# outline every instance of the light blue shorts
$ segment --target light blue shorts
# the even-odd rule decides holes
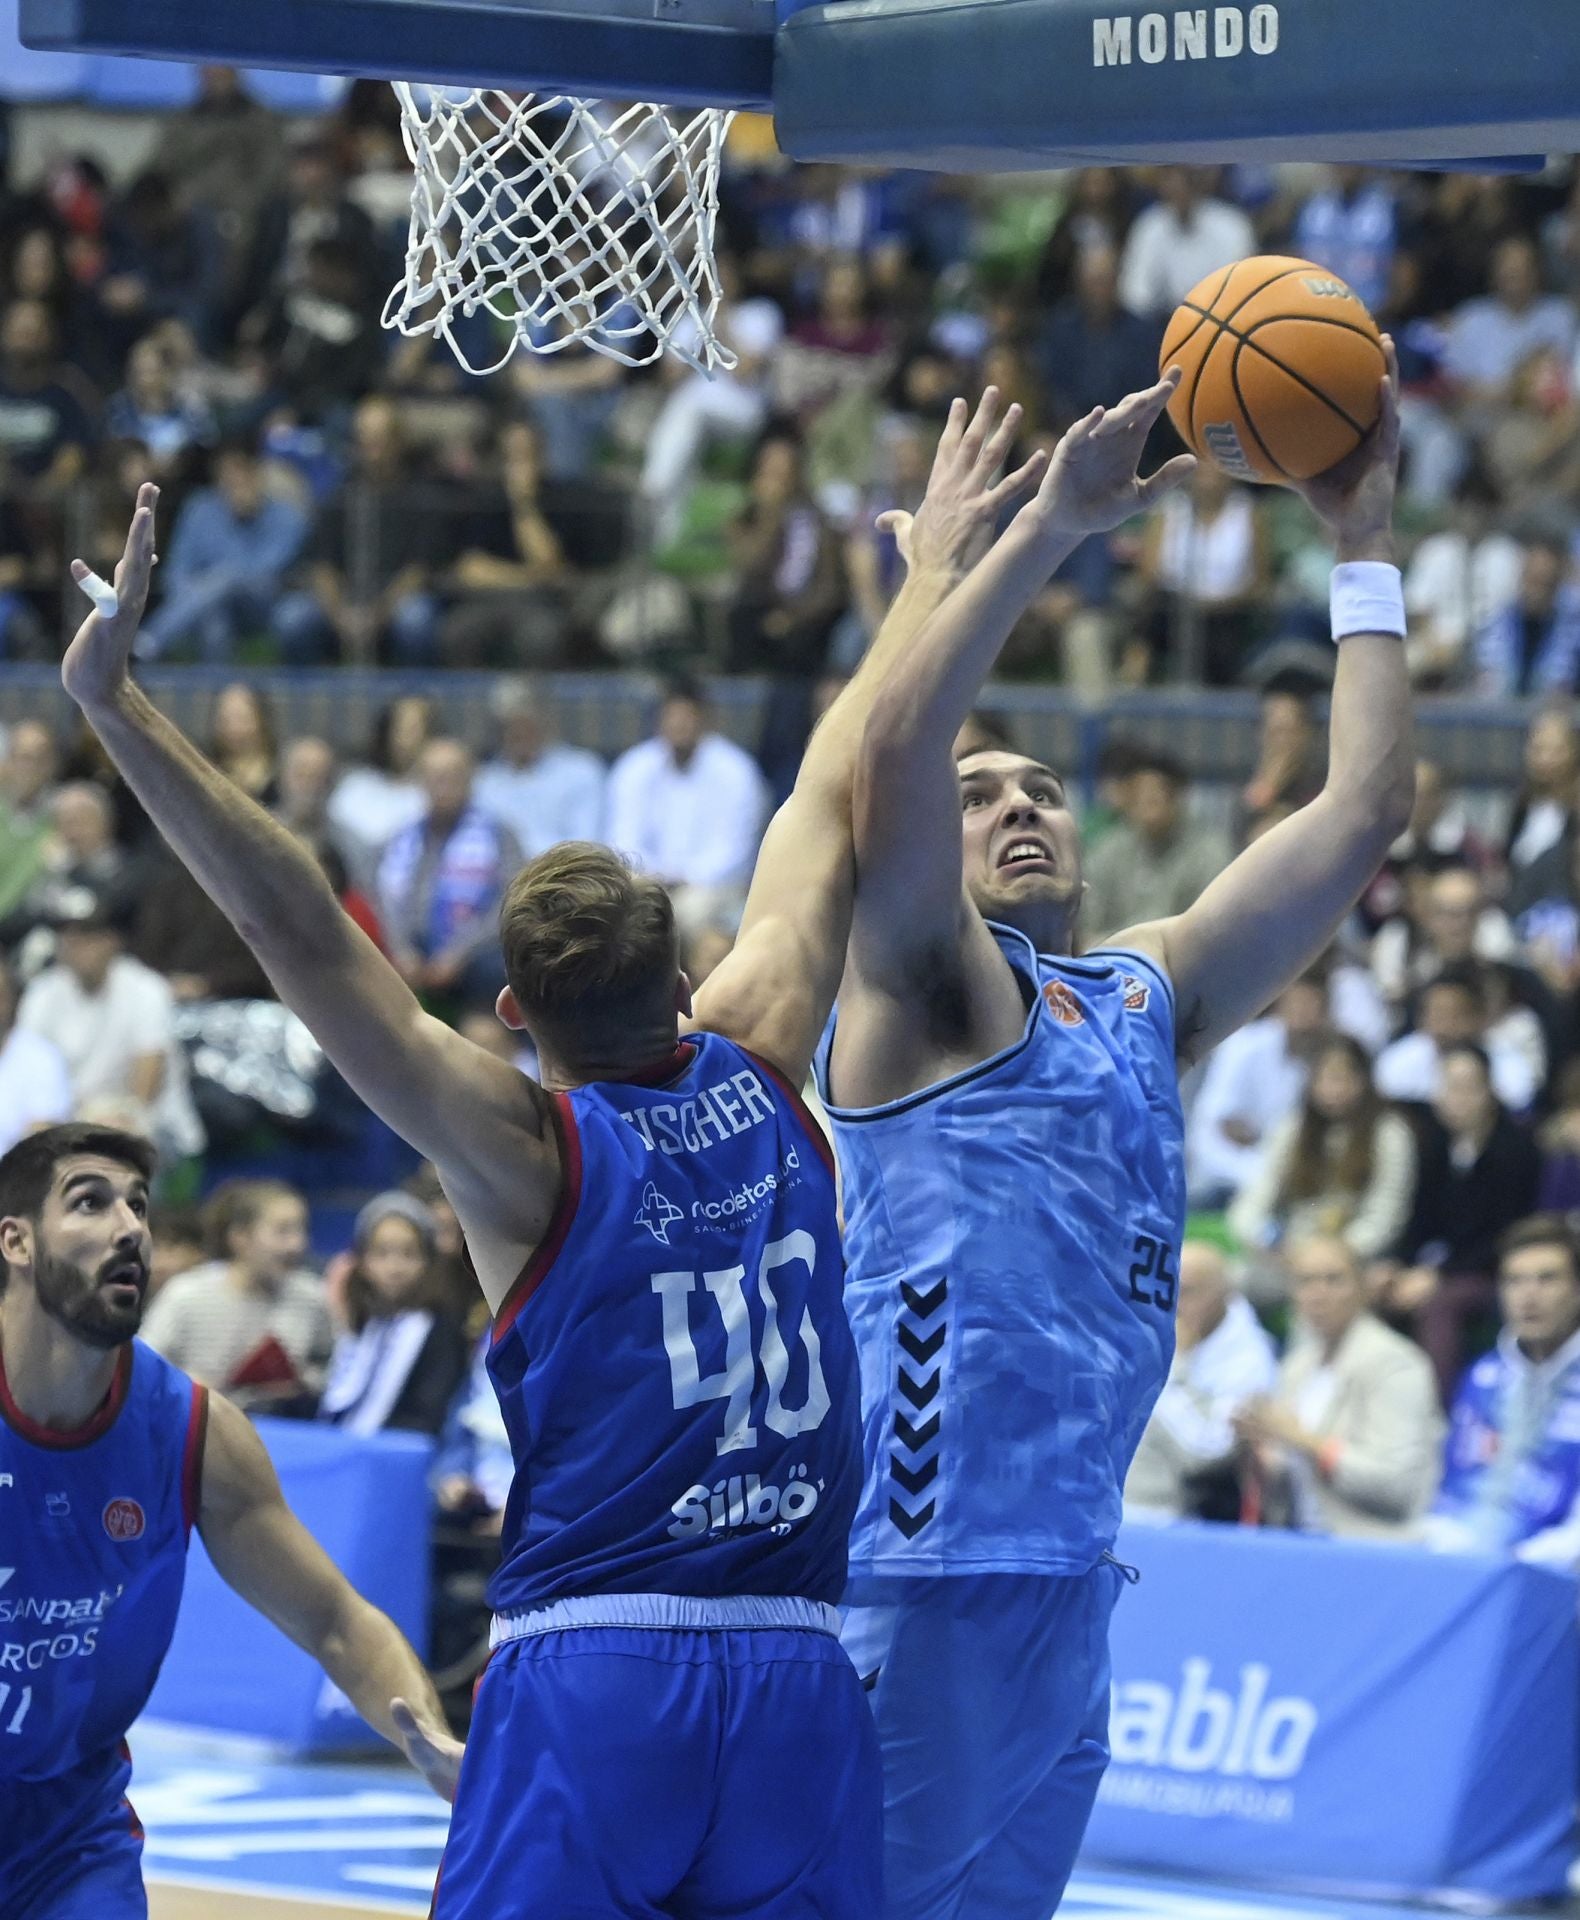
[[[1030,1574],[855,1578],[848,1592],[842,1640],[872,1700],[884,1760],[886,1920],[1048,1920],[1064,1891],[1108,1761],[1109,1680],[1108,1623],[1123,1575],[1107,1560],[1082,1575],[1064,1578]]]

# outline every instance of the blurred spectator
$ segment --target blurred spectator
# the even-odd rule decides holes
[[[709,726],[710,714],[707,698],[695,683],[677,679],[666,685],[653,737],[629,749],[613,764],[608,789],[609,817],[605,840],[671,889],[682,934],[708,922],[732,926],[737,922],[766,820],[767,800],[763,776],[749,754]]]
[[[421,753],[435,733],[437,718],[433,701],[425,696],[408,694],[394,696],[378,712],[365,762],[347,768],[335,787],[328,808],[330,821],[364,850],[374,864],[393,835],[421,818],[428,802],[414,770]]]
[[[707,376],[667,359],[660,372],[669,390],[647,439],[640,490],[664,538],[678,529],[700,454],[710,441],[721,436],[744,440],[758,433],[767,417],[772,359],[783,338],[784,322],[780,310],[770,299],[755,298],[728,302],[720,311],[716,330],[738,357],[734,369]]]
[[[456,597],[440,628],[441,654],[447,664],[468,667],[553,663],[563,651],[568,626],[570,570],[556,525],[562,510],[552,483],[545,489],[538,434],[530,424],[507,422],[498,435],[498,474],[482,491],[473,511],[463,516],[454,537],[457,552],[446,585]]]
[[[603,823],[607,770],[597,755],[557,740],[548,723],[549,702],[545,688],[528,678],[499,679],[490,690],[489,710],[497,731],[497,752],[479,768],[473,785],[476,803],[510,829],[527,860],[563,840],[597,840]]]
[[[1232,1521],[1239,1519],[1240,1492],[1236,1434],[1230,1421],[1245,1403],[1272,1393],[1278,1371],[1274,1346],[1244,1296],[1235,1290],[1225,1254],[1210,1243],[1187,1240],[1179,1253],[1175,1349],[1167,1380],[1146,1426],[1124,1486],[1126,1518],[1169,1519],[1190,1517]]]
[[[1426,689],[1459,684],[1469,677],[1472,666],[1470,640],[1489,625],[1498,609],[1512,605],[1518,597],[1522,555],[1517,540],[1494,524],[1485,483],[1472,490],[1469,480],[1453,507],[1451,525],[1426,535],[1415,547],[1404,570],[1404,588],[1409,630],[1406,647],[1413,682]]]
[[[150,1219],[152,1246],[149,1283],[146,1298],[149,1302],[171,1280],[201,1264],[207,1257],[208,1250],[201,1215],[195,1210],[180,1208],[156,1208]]]
[[[208,756],[215,767],[259,805],[270,806],[278,799],[278,755],[277,732],[272,709],[265,695],[249,682],[235,681],[222,688],[215,697],[211,715]]]
[[[485,1335],[469,1373],[455,1397],[434,1458],[432,1476],[439,1512],[473,1523],[484,1533],[498,1536],[504,1507],[514,1478],[514,1462],[497,1395],[486,1367],[488,1341]]]
[[[1334,165],[1327,168],[1328,184],[1305,201],[1297,218],[1290,251],[1299,258],[1314,261],[1345,281],[1371,310],[1383,308],[1389,292],[1397,238],[1397,211],[1394,197],[1385,180],[1363,166]]]
[[[1468,301],[1451,316],[1443,365],[1462,402],[1474,408],[1505,402],[1520,365],[1542,348],[1551,348],[1567,362],[1574,348],[1576,325],[1575,309],[1566,299],[1542,294],[1540,255],[1534,243],[1523,236],[1503,239],[1492,253],[1488,270],[1489,290],[1484,297]]]
[[[1263,1515],[1269,1522],[1342,1537],[1401,1540],[1430,1503],[1436,1487],[1443,1422],[1430,1367],[1420,1350],[1368,1312],[1367,1288],[1355,1250],[1341,1238],[1318,1236],[1300,1240],[1287,1255],[1301,1333],[1282,1362],[1275,1396],[1248,1404],[1235,1419],[1236,1431],[1250,1450],[1263,1486]]]
[[[50,949],[47,939],[36,949],[37,930],[48,928],[66,900],[84,888],[116,904],[125,900],[128,857],[114,839],[113,809],[103,789],[86,782],[68,782],[55,791],[51,806],[52,831],[45,844],[44,867],[32,888],[12,912],[0,918],[0,940],[14,945],[27,941],[21,957],[28,970],[47,959]]]
[[[140,1336],[176,1366],[252,1411],[302,1413],[321,1387],[334,1335],[323,1282],[308,1264],[307,1210],[298,1191],[280,1181],[238,1181],[212,1195],[206,1213],[211,1259],[174,1278],[150,1302]]]
[[[233,659],[238,641],[267,632],[284,579],[301,554],[310,526],[297,504],[268,492],[263,464],[253,445],[233,440],[218,451],[212,464],[213,484],[195,491],[181,508],[160,572],[161,601],[142,629],[138,652],[147,659],[190,648],[205,662],[222,663]]]
[[[95,1099],[134,1102],[144,1130],[164,1155],[176,1160],[202,1152],[204,1133],[191,1099],[185,1059],[173,1032],[174,998],[165,978],[124,952],[116,907],[83,888],[61,900],[56,911],[57,961],[37,975],[24,993],[17,1015],[18,1025],[51,1041],[67,1064],[76,1112]]]
[[[1580,1214],[1580,1059],[1570,1059],[1558,1074],[1551,1090],[1552,1112],[1539,1131],[1542,1165],[1536,1211]]]
[[[162,482],[180,478],[191,455],[214,438],[215,420],[207,403],[178,384],[169,350],[161,332],[148,332],[133,346],[126,362],[126,385],[107,402],[104,431],[109,440],[135,442],[146,448],[148,475]],[[175,554],[173,546],[165,559],[166,566]]]
[[[1221,834],[1191,818],[1187,777],[1182,764],[1166,751],[1150,750],[1133,769],[1126,784],[1121,820],[1093,849],[1084,867],[1087,891],[1081,910],[1083,924],[1100,939],[1146,922],[1172,917],[1189,908],[1229,861],[1230,849]]]
[[[93,431],[84,385],[60,359],[56,328],[47,308],[37,301],[16,300],[0,312],[0,478],[9,472],[22,476],[42,495],[58,498],[83,474]]]
[[[1391,936],[1394,942],[1411,940],[1414,920],[1426,921],[1432,874],[1466,866],[1479,874],[1492,863],[1490,850],[1472,826],[1462,800],[1451,790],[1440,767],[1427,759],[1417,759],[1415,801],[1409,826],[1390,849],[1386,860],[1363,897],[1360,912],[1365,926],[1374,933],[1405,912],[1408,889],[1415,888],[1423,895],[1414,914],[1400,921],[1402,931]],[[1393,987],[1399,992],[1401,956],[1394,956]]]
[[[1445,1400],[1450,1400],[1462,1370],[1467,1327],[1494,1312],[1496,1251],[1501,1235],[1535,1207],[1541,1165],[1535,1139],[1500,1106],[1491,1084],[1491,1066],[1483,1048],[1467,1044],[1444,1051],[1438,1092],[1420,1127],[1420,1159],[1414,1207],[1397,1247],[1397,1257],[1373,1276],[1383,1308],[1412,1322],[1415,1334],[1433,1362]]]
[[[1187,488],[1171,494],[1145,527],[1138,576],[1147,596],[1144,618],[1147,644],[1154,664],[1166,662],[1173,677],[1220,687],[1236,683],[1256,642],[1269,582],[1270,551],[1265,522],[1249,489],[1238,487],[1216,462],[1202,461]]]
[[[1477,961],[1506,959],[1514,950],[1513,936],[1504,912],[1488,903],[1482,877],[1470,866],[1452,865],[1410,883],[1405,892],[1406,911],[1382,926],[1372,943],[1370,961],[1373,975],[1397,1017],[1401,1017],[1411,999],[1447,968],[1473,966]]]
[[[376,269],[378,249],[371,219],[345,192],[344,178],[330,128],[310,123],[299,128],[289,144],[286,177],[279,191],[269,196],[259,208],[251,246],[242,265],[233,309],[239,316],[251,313],[259,324],[259,308],[273,293],[303,291],[311,284],[313,249],[324,247],[322,258],[342,259],[360,284],[370,283]]]
[[[332,820],[329,809],[337,778],[337,763],[333,748],[321,738],[305,734],[288,741],[279,757],[278,796],[273,809],[276,819],[314,852],[353,918],[373,937],[379,938],[360,909],[346,904],[347,889],[361,896],[371,884],[373,862],[368,852]]]
[[[309,424],[339,435],[352,408],[374,386],[384,352],[371,283],[357,263],[332,241],[319,238],[307,247],[304,279],[299,285],[281,284],[247,322],[243,339],[263,356],[270,400]]]
[[[56,1045],[41,1034],[24,1029],[15,1023],[18,1009],[17,984],[10,962],[0,953],[0,1154],[9,1151],[20,1139],[37,1128],[69,1120],[73,1113],[72,1093],[66,1061]]]
[[[1504,1327],[1496,1348],[1472,1365],[1453,1404],[1441,1490],[1423,1532],[1427,1544],[1442,1551],[1511,1552],[1522,1560],[1572,1573],[1580,1563],[1580,1250],[1567,1220],[1552,1214],[1533,1216],[1510,1230],[1501,1244],[1498,1277]]]
[[[248,246],[262,206],[283,190],[286,159],[278,117],[251,97],[240,75],[233,67],[210,65],[199,68],[197,96],[189,106],[163,118],[151,164],[168,179],[184,202],[207,209],[227,253],[235,259]]]
[[[1210,195],[1209,176],[1204,170],[1168,165],[1157,172],[1158,200],[1137,217],[1126,238],[1120,270],[1119,295],[1123,305],[1137,315],[1165,320],[1198,282],[1216,270],[1257,253],[1253,224],[1241,209]]]
[[[1208,1057],[1196,1096],[1190,1107],[1187,1128],[1188,1184],[1193,1210],[1212,1210],[1225,1204],[1253,1178],[1270,1134],[1287,1121],[1302,1101],[1313,1062],[1329,1031],[1328,990],[1322,973],[1309,971],[1281,994],[1269,1014],[1226,1037]]]
[[[1126,309],[1118,298],[1118,257],[1111,247],[1098,243],[1082,248],[1075,261],[1073,291],[1053,306],[1040,342],[1040,371],[1057,422],[1064,425],[1080,418],[1099,405],[1112,405],[1115,398],[1151,384],[1156,375],[1157,327]]]
[[[368,663],[382,641],[396,665],[431,665],[436,653],[437,604],[432,591],[431,573],[437,538],[434,501],[413,482],[398,414],[389,400],[374,396],[357,407],[353,423],[354,460],[347,486],[320,514],[309,549],[309,587],[285,595],[275,609],[273,626],[287,660],[301,664],[338,654],[348,663]]]
[[[1536,897],[1543,882],[1533,875],[1538,862],[1560,849],[1561,843],[1573,835],[1580,816],[1580,744],[1569,704],[1544,706],[1530,721],[1523,752],[1523,780],[1516,794],[1503,852],[1510,879],[1510,912],[1518,913]]]
[[[1568,539],[1557,533],[1534,533],[1523,541],[1519,586],[1515,598],[1495,607],[1473,637],[1477,690],[1484,696],[1508,697],[1541,694],[1574,694],[1580,677],[1580,588],[1573,579]]]
[[[386,847],[378,871],[378,908],[394,963],[415,991],[455,997],[468,1005],[491,1005],[504,981],[498,950],[498,910],[505,890],[524,860],[510,831],[477,805],[472,789],[473,763],[469,751],[459,741],[438,739],[424,747],[417,771],[426,795],[426,811],[418,821],[396,834]]]
[[[186,867],[162,842],[156,842],[141,859],[130,931],[131,951],[150,968],[157,968],[177,1003],[184,1005],[221,1000],[273,1000],[273,987],[248,945]]]
[[[0,916],[10,911],[25,895],[43,869],[50,826],[49,805],[59,766],[58,748],[49,728],[39,721],[24,720],[10,728],[0,766]]]
[[[435,1270],[435,1222],[426,1208],[408,1193],[386,1192],[369,1201],[358,1214],[353,1235],[353,1262],[345,1281],[346,1328],[336,1340],[318,1416],[358,1435],[392,1430],[439,1434],[449,1406],[470,1365],[471,1343],[444,1298]]]
[[[156,170],[138,174],[112,204],[104,235],[104,269],[94,292],[122,354],[147,327],[166,318],[181,321],[199,341],[210,341],[215,335],[223,299],[224,261],[206,210],[192,201],[183,206],[170,180]]]
[[[1377,1058],[1375,1077],[1380,1095],[1393,1101],[1428,1104],[1436,1098],[1441,1082],[1442,1060],[1449,1049],[1469,1043],[1483,1045],[1489,1057],[1493,1088],[1499,1100],[1514,1113],[1523,1114],[1533,1105],[1541,1079],[1522,1036],[1512,1039],[1490,1028],[1487,989],[1483,974],[1472,964],[1458,962],[1444,967],[1418,994],[1418,1028],[1390,1044]]]
[[[1229,1208],[1229,1227],[1245,1248],[1265,1249],[1318,1235],[1337,1237],[1361,1260],[1371,1260],[1390,1250],[1410,1214],[1416,1174],[1416,1149],[1409,1124],[1386,1108],[1372,1080],[1370,1061],[1362,1045],[1346,1035],[1331,1035],[1316,1052],[1300,1109],[1271,1134],[1259,1168]]]
[[[735,599],[729,610],[729,670],[810,678],[823,665],[833,624],[847,600],[841,546],[807,489],[800,441],[794,434],[780,429],[765,435],[754,451],[745,505],[730,531],[738,574]]]
[[[1260,698],[1257,758],[1255,769],[1241,796],[1241,806],[1250,819],[1280,809],[1297,810],[1316,796],[1324,783],[1326,767],[1326,742],[1315,724],[1308,701],[1295,692],[1276,688],[1266,691]]]
[[[1131,173],[1116,167],[1088,167],[1062,177],[1069,185],[1069,195],[1049,236],[1038,263],[1034,291],[1038,306],[1053,307],[1078,285],[1081,262],[1090,251],[1107,251],[1117,262],[1134,215]]]

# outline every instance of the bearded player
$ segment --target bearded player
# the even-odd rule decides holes
[[[541,1086],[435,1021],[337,903],[310,854],[198,754],[129,679],[128,660],[152,565],[154,489],[142,492],[111,616],[91,615],[65,659],[64,681],[145,808],[361,1097],[438,1168],[495,1320],[490,1362],[517,1462],[492,1597],[496,1649],[480,1690],[434,1911],[439,1920],[568,1920],[591,1915],[870,1919],[880,1906],[879,1765],[867,1702],[837,1636],[848,1532],[861,1477],[858,1375],[846,1318],[831,1157],[797,1098],[844,965],[854,878],[850,810],[855,761],[874,690],[1036,466],[993,484],[1019,418],[988,394],[973,423],[953,412],[913,547],[911,577],[859,673],[814,736],[795,790],[766,836],[735,950],[691,1001],[666,893],[603,848],[568,842],[527,865],[506,890],[500,1017],[531,1034],[543,1069]]]
[[[32,1134],[0,1158],[0,1744],[0,1920],[143,1920],[142,1833],[125,1795],[132,1766],[124,1738],[149,1697],[176,1624],[190,1534],[195,1525],[216,1568],[235,1590],[314,1656],[372,1726],[402,1745],[440,1793],[453,1794],[461,1747],[449,1737],[429,1677],[393,1622],[358,1596],[287,1508],[265,1449],[244,1416],[136,1340],[152,1262],[147,1200],[154,1152],[141,1138],[111,1128],[69,1123]]]
[[[846,1295],[861,1358],[867,1475],[852,1541],[846,1644],[871,1691],[885,1762],[887,1912],[895,1920],[1044,1920],[1064,1887],[1108,1757],[1108,1619],[1122,1575],[1112,1555],[1126,1468],[1169,1366],[1185,1197],[1177,1071],[1264,1008],[1323,950],[1410,816],[1413,772],[1402,599],[1390,528],[1398,441],[1392,348],[1379,428],[1345,468],[1301,490],[1336,542],[1330,770],[1321,796],[1247,849],[1183,915],[1126,930],[1082,954],[1080,838],[1058,773],[1012,752],[953,753],[953,743],[1006,636],[1080,538],[1143,508],[1192,470],[1183,456],[1143,483],[1135,464],[1178,376],[1078,423],[1060,444],[1037,493],[942,608],[877,698],[860,759],[855,820],[859,880],[848,969],[822,1078],[841,1159],[850,1276]],[[1343,1482],[1342,1454],[1320,1469]]]

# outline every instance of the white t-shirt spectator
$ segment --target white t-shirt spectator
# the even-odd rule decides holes
[[[1228,1036],[1210,1055],[1190,1116],[1187,1134],[1187,1153],[1192,1192],[1214,1189],[1238,1192],[1260,1165],[1263,1147],[1271,1131],[1298,1107],[1308,1079],[1308,1063],[1290,1052],[1283,1021],[1266,1017]],[[1255,1137],[1247,1144],[1234,1140],[1223,1130],[1229,1122],[1238,1122]]]
[[[61,964],[46,969],[28,987],[18,1008],[17,1025],[50,1040],[64,1059],[70,1078],[75,1111],[97,1100],[112,1101],[129,1097],[131,1068],[140,1057],[157,1051],[165,1054],[166,1072],[148,1118],[154,1138],[163,1151],[182,1157],[202,1151],[206,1137],[190,1095],[185,1059],[174,1035],[172,990],[162,976],[132,957],[121,953],[111,961],[101,991],[88,994],[74,973]]]
[[[1575,346],[1576,318],[1572,304],[1561,297],[1540,297],[1518,313],[1496,298],[1477,298],[1466,303],[1450,316],[1443,368],[1455,382],[1476,386],[1503,386],[1524,362],[1541,349],[1551,349],[1567,361]]]
[[[1217,199],[1199,201],[1184,224],[1175,209],[1161,202],[1147,209],[1135,221],[1126,240],[1120,267],[1118,292],[1121,305],[1142,316],[1166,316],[1208,274],[1257,252],[1253,223],[1241,209]]]
[[[1376,1089],[1387,1100],[1428,1104],[1437,1096],[1441,1073],[1441,1060],[1436,1043],[1427,1033],[1414,1032],[1397,1039],[1378,1056],[1374,1074]],[[1498,1037],[1493,1031],[1483,1041],[1490,1062],[1492,1088],[1503,1105],[1516,1114],[1525,1112],[1533,1104],[1540,1082],[1540,1074],[1533,1069],[1527,1046]]]
[[[8,1150],[35,1127],[68,1121],[72,1112],[71,1084],[66,1062],[57,1045],[42,1035],[14,1025],[0,1044],[0,1155]]]
[[[511,831],[528,860],[565,840],[597,840],[603,823],[607,770],[598,755],[558,742],[545,747],[534,762],[523,767],[497,758],[480,767],[472,785],[474,802]]]
[[[739,746],[719,734],[705,734],[685,768],[678,765],[669,744],[656,738],[640,742],[616,760],[609,783],[608,843],[663,881],[704,888],[744,888],[748,883],[766,819],[768,796],[766,783],[754,759]]]
[[[341,775],[326,808],[330,822],[365,850],[369,859],[375,861],[395,835],[424,816],[429,802],[423,788],[413,780],[403,780],[370,766],[354,766]]]
[[[1456,667],[1469,664],[1466,652],[1470,636],[1518,597],[1521,562],[1520,546],[1509,536],[1497,532],[1473,543],[1458,531],[1446,530],[1426,536],[1415,551],[1404,574],[1404,596],[1414,638],[1426,639],[1455,656]]]

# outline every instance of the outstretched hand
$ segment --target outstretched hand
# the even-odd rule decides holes
[[[1196,463],[1193,455],[1178,455],[1143,480],[1137,472],[1147,438],[1180,381],[1179,369],[1172,368],[1151,388],[1132,393],[1112,408],[1099,407],[1069,428],[1058,444],[1036,495],[1017,515],[1033,531],[1052,540],[1078,540],[1090,534],[1110,530],[1165,496],[1192,476]]]
[[[923,502],[915,515],[897,509],[878,516],[877,528],[894,534],[908,572],[963,573],[976,564],[991,543],[997,523],[1009,503],[1035,481],[1048,457],[1039,450],[1014,472],[995,483],[995,476],[1013,445],[1024,411],[1014,402],[998,420],[999,389],[988,386],[970,422],[966,400],[954,399],[937,449]]]
[[[68,694],[83,708],[112,698],[126,680],[134,641],[146,607],[155,555],[155,510],[160,490],[152,483],[141,485],[122,558],[113,576],[119,606],[114,618],[106,618],[95,609],[87,614],[62,661],[62,680]],[[79,558],[70,566],[73,579],[81,584],[92,570]]]
[[[391,1701],[391,1717],[407,1758],[442,1799],[454,1803],[465,1745],[441,1725],[423,1717],[404,1699],[396,1698]]]
[[[1339,559],[1393,559],[1392,529],[1400,446],[1398,361],[1392,337],[1382,336],[1387,369],[1381,383],[1381,409],[1375,425],[1351,455],[1325,473],[1295,487],[1339,546]]]

